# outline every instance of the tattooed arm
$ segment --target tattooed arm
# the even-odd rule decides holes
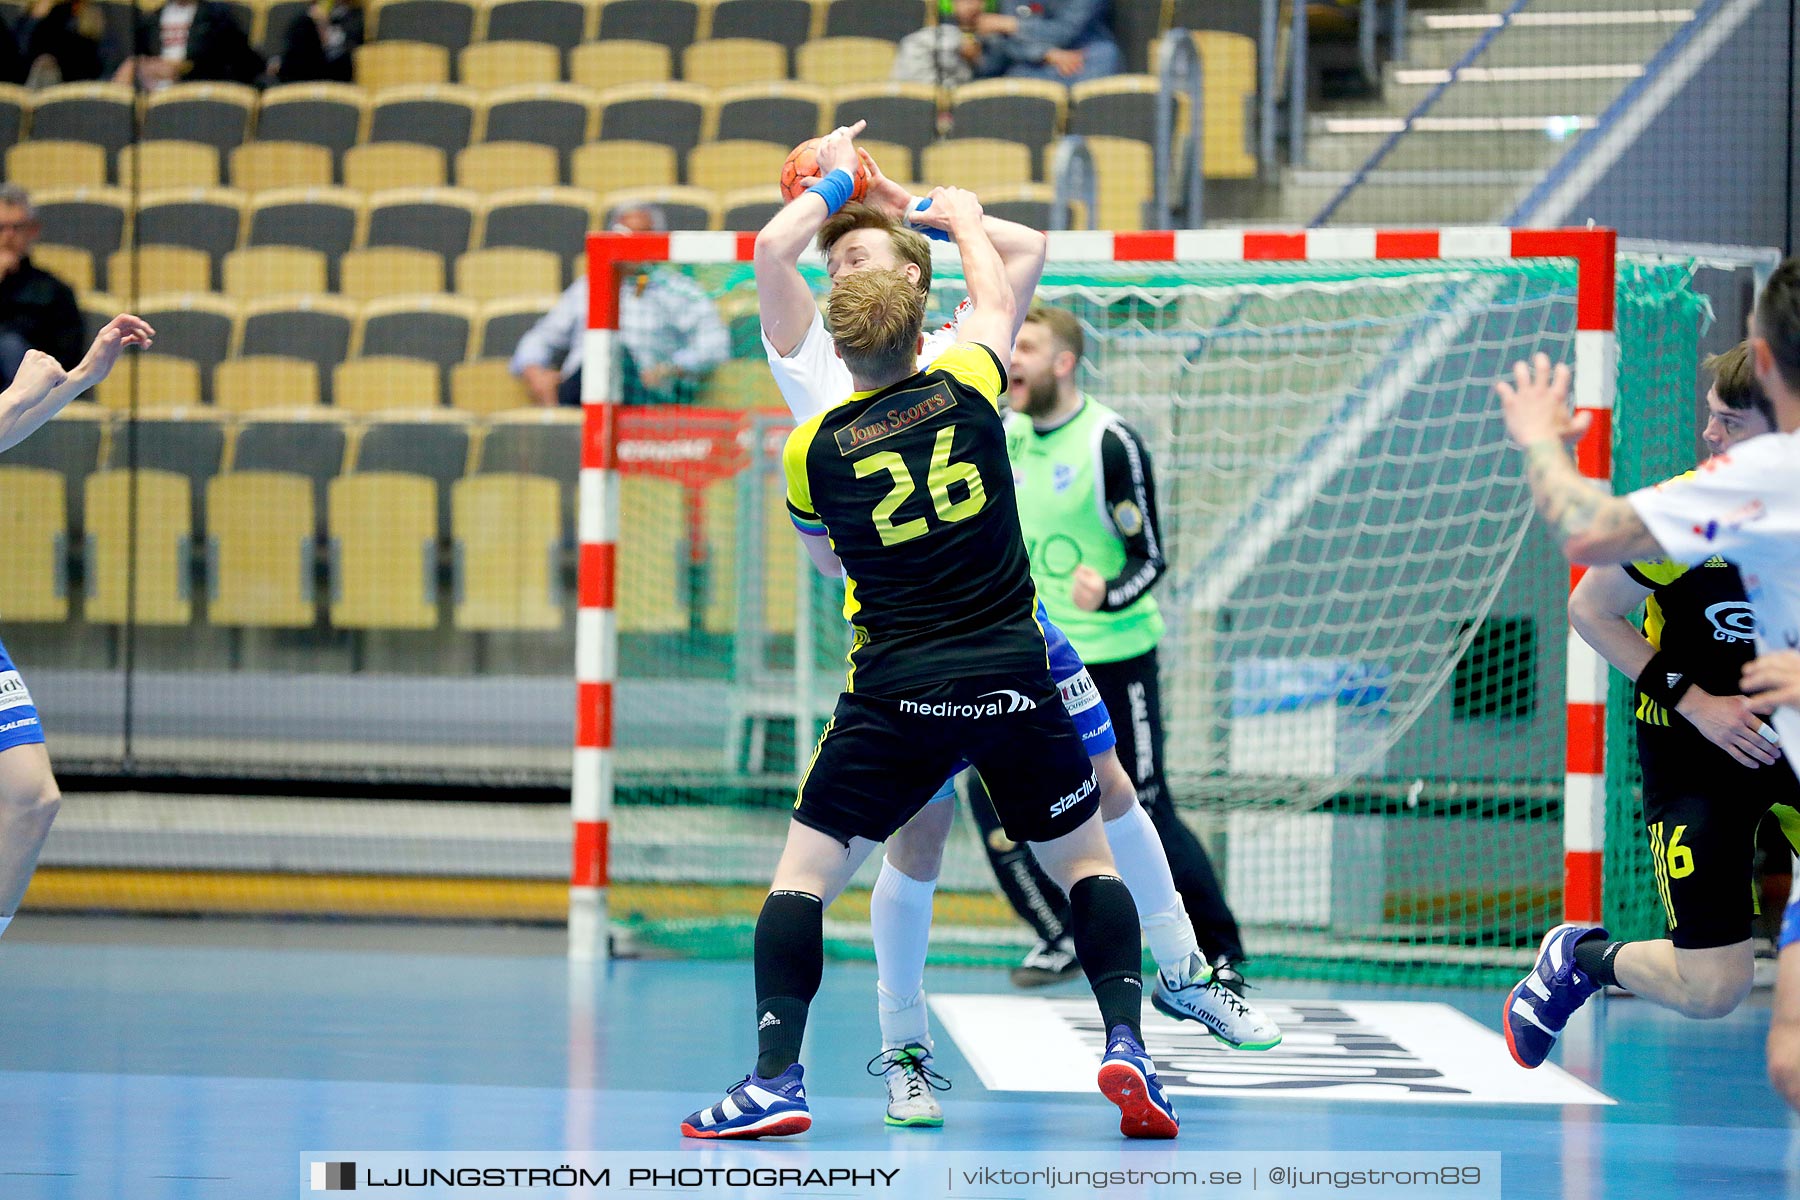
[[[1579,441],[1590,425],[1587,414],[1571,415],[1568,406],[1570,371],[1566,364],[1551,368],[1548,356],[1540,352],[1531,363],[1515,362],[1513,383],[1496,383],[1509,433],[1525,452],[1528,479],[1538,512],[1554,532],[1565,556],[1573,562],[1591,565],[1623,563],[1662,555],[1662,548],[1628,501],[1614,495],[1579,474],[1564,445]]]

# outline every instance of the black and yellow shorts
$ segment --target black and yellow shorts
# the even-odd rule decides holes
[[[800,787],[794,819],[847,844],[853,836],[884,842],[930,800],[959,762],[966,761],[981,771],[1008,837],[1020,842],[1052,840],[1074,831],[1097,810],[1099,789],[1087,751],[1047,671],[1025,675],[957,680],[902,695],[874,696],[843,692]]]

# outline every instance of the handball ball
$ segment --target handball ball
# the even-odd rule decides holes
[[[805,191],[807,181],[820,177],[816,156],[820,138],[812,138],[795,147],[784,162],[781,174],[780,185],[784,201],[790,202]],[[854,174],[853,200],[860,201],[865,198],[870,182],[869,173],[860,155]]]

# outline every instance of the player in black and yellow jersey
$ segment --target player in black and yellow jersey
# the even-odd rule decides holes
[[[1636,724],[1645,823],[1669,937],[1653,941],[1609,942],[1603,930],[1592,931],[1574,945],[1575,964],[1595,988],[1612,983],[1696,1019],[1724,1017],[1742,1003],[1752,984],[1753,859],[1758,825],[1772,808],[1792,842],[1800,831],[1800,784],[1784,762],[1775,734],[1740,693],[1741,670],[1755,656],[1754,617],[1737,568],[1717,556],[1692,569],[1669,559],[1595,568],[1585,574],[1568,601],[1571,623],[1613,666],[1637,681]],[[1707,396],[1705,439],[1714,454],[1775,430],[1773,410],[1754,377],[1745,343],[1707,361],[1716,378]],[[1642,603],[1647,613],[1641,633],[1630,617]]]
[[[874,268],[839,278],[830,295],[826,327],[857,388],[846,400],[799,424],[783,455],[790,512],[819,570],[846,578],[845,615],[854,628],[848,682],[804,778],[781,860],[754,941],[759,1052],[756,1068],[718,1104],[689,1115],[682,1132],[694,1137],[755,1137],[796,1133],[810,1127],[798,1059],[809,1006],[822,980],[822,912],[869,853],[923,807],[960,760],[991,769],[994,804],[1011,839],[1032,843],[1040,861],[1070,896],[1074,938],[1109,1034],[1098,1085],[1122,1109],[1121,1132],[1134,1137],[1174,1137],[1179,1125],[1141,1043],[1138,915],[1130,893],[1115,874],[1098,813],[1098,784],[1079,735],[1053,683],[1016,507],[1000,414],[1015,324],[1015,296],[972,193],[943,188],[933,194],[959,247],[971,308],[958,327],[957,344],[917,371],[925,299],[905,274]]]

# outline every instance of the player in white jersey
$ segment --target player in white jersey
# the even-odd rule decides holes
[[[1497,384],[1511,437],[1524,449],[1534,502],[1571,561],[1591,565],[1626,563],[1660,556],[1693,566],[1718,555],[1738,566],[1755,616],[1757,657],[1744,672],[1744,689],[1756,711],[1769,713],[1790,768],[1800,769],[1794,750],[1800,742],[1800,668],[1789,652],[1800,648],[1800,259],[1787,259],[1771,276],[1750,319],[1749,344],[1754,376],[1773,406],[1778,432],[1750,439],[1710,459],[1690,475],[1619,498],[1580,476],[1564,447],[1585,433],[1589,419],[1571,415],[1568,405],[1570,370],[1540,354],[1532,364],[1515,363],[1513,382]],[[1554,1039],[1579,1003],[1609,979],[1606,932],[1595,926],[1565,924],[1547,933],[1534,969],[1508,999],[1506,1020],[1525,1037]],[[1770,1078],[1794,1106],[1800,1109],[1800,904],[1791,903],[1782,931],[1779,975],[1769,1045]]]
[[[872,175],[866,206],[830,213],[818,204],[788,205],[774,216],[756,239],[755,269],[764,345],[772,372],[794,416],[803,420],[842,401],[855,389],[848,370],[836,354],[798,261],[817,237],[832,280],[869,267],[898,269],[926,291],[930,282],[930,245],[918,231],[943,227],[926,205],[886,178],[866,155],[861,159]],[[1054,676],[1081,730],[1102,787],[1101,811],[1116,864],[1137,905],[1146,940],[1157,963],[1156,1006],[1166,1013],[1201,1021],[1222,1041],[1233,1046],[1266,1050],[1280,1042],[1276,1025],[1213,979],[1173,880],[1160,840],[1112,746],[1111,728],[1094,688],[1066,640],[1046,622],[1046,635],[1066,648],[1067,666]],[[887,1077],[890,1125],[940,1126],[943,1113],[931,1090],[944,1082],[930,1070],[931,1046],[923,983],[933,893],[954,811],[952,783],[948,780],[933,801],[888,841],[870,907],[878,971],[878,1005],[884,1050],[870,1066]],[[1038,231],[987,215],[983,226],[1004,264],[1022,322],[1043,267],[1048,240]],[[853,138],[864,127],[860,122],[824,138],[817,152],[821,175],[857,162]],[[956,341],[953,322],[921,339],[921,368]]]
[[[9,926],[28,885],[61,801],[45,745],[40,718],[28,689],[4,647],[0,645],[0,934]],[[102,329],[77,367],[66,371],[54,358],[38,350],[28,350],[11,384],[0,395],[0,452],[15,446],[63,409],[68,402],[106,378],[125,346],[149,347],[155,331],[140,318],[121,313]]]

